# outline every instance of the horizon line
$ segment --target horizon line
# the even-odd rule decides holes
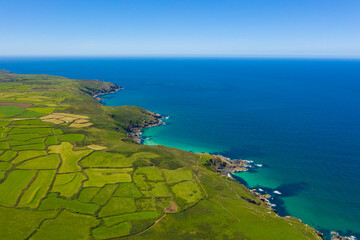
[[[108,55],[72,55],[62,55],[6,55],[0,56],[0,60],[2,58],[208,58],[219,59],[223,58],[232,59],[290,59],[347,59],[360,60],[360,56],[350,55],[294,55],[277,54],[271,55],[258,55],[254,54],[242,55],[220,54],[130,54]]]

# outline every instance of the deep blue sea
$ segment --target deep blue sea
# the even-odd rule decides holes
[[[345,235],[360,235],[360,60],[273,59],[207,59],[125,58],[121,59],[111,58],[51,58],[47,59],[15,58],[0,58],[0,67],[18,73],[38,73],[59,75],[72,78],[108,80],[126,88],[122,91],[106,96],[103,102],[107,105],[137,105],[171,118],[166,121],[167,125],[148,129],[144,132],[145,144],[160,144],[197,152],[221,153],[226,156],[251,160],[264,166],[254,168],[248,172],[236,174],[237,178],[251,188],[257,188],[272,195],[272,201],[281,215],[291,215],[329,235],[330,230],[338,231]]]

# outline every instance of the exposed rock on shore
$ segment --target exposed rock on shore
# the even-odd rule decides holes
[[[340,233],[335,232],[331,232],[332,236],[333,235],[331,239],[332,240],[355,240],[355,237],[343,237],[338,234]]]
[[[221,174],[226,176],[230,173],[243,171],[247,171],[246,167],[248,162],[245,160],[240,160],[238,159],[232,160],[223,156],[219,155],[214,155],[214,157],[209,160],[209,162],[212,168],[217,172],[221,173]]]
[[[250,161],[238,159],[232,160],[221,155],[213,155],[213,156],[209,161],[209,165],[217,172],[223,175],[231,177],[231,173],[235,172],[248,171],[247,167],[250,167],[249,162]],[[267,205],[270,209],[274,211],[270,202],[269,199],[272,195],[266,194],[263,195],[257,192],[256,193],[256,189],[253,189],[249,191],[259,199]],[[258,204],[254,201],[249,201],[248,199],[244,199],[255,204]]]
[[[96,80],[78,80],[81,86],[82,86],[81,90],[89,94],[94,98],[98,100],[102,100],[98,97],[101,95],[103,95],[113,93],[121,89],[125,89],[113,83],[109,82],[104,82]]]
[[[271,198],[271,195],[269,194],[263,194],[263,195],[257,192],[256,193],[256,189],[251,189],[253,190],[249,190],[262,201],[268,205],[271,206],[269,200],[267,200]]]
[[[140,136],[142,133],[143,128],[148,128],[157,126],[162,125],[164,124],[162,120],[161,119],[165,118],[158,114],[151,112],[148,111],[148,115],[152,117],[153,118],[149,121],[146,121],[140,124],[134,124],[130,126],[129,127],[128,136],[139,143],[141,143],[142,139]]]
[[[128,136],[140,144],[142,140],[140,136],[143,128],[148,128],[165,124],[160,119],[166,118],[158,114],[133,106],[121,106],[124,108],[135,108],[126,113],[130,115],[134,113],[136,114],[139,113],[139,121],[135,122],[131,121],[123,126],[127,132]],[[102,82],[95,80],[79,80],[81,84],[81,82],[87,82],[86,86],[82,90],[88,93],[95,99],[99,101],[102,100],[99,96],[114,93],[124,88],[110,82]],[[121,107],[113,107],[112,108],[116,109],[115,112],[112,112],[111,115],[114,119],[119,118],[122,112],[120,111]],[[122,119],[123,120],[119,122],[127,123],[126,119]],[[99,84],[101,84],[101,87],[98,87]],[[89,88],[89,82],[91,83]],[[111,107],[108,107],[109,110]],[[126,110],[129,111],[129,109]]]

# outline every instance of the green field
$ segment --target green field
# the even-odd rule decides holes
[[[59,240],[80,239],[87,239],[90,234],[90,228],[95,227],[99,221],[95,217],[81,214],[73,213],[66,210],[63,210],[55,219],[51,219],[47,220],[42,224],[40,229],[36,231],[36,233],[29,239],[34,240],[59,239]]]
[[[4,171],[9,170],[12,166],[12,164],[7,162],[0,162],[0,171]]]
[[[97,204],[101,205],[105,205],[109,199],[113,196],[113,194],[116,190],[118,188],[118,184],[113,184],[109,185],[106,185],[99,190],[94,196],[91,201]]]
[[[142,197],[142,195],[141,193],[134,183],[120,183],[118,187],[118,188],[114,194],[114,196],[118,196],[129,197],[137,198]]]
[[[188,203],[194,203],[200,200],[203,196],[203,194],[198,185],[192,181],[186,181],[177,184],[172,187],[172,190],[176,197],[180,198],[184,200]]]
[[[82,134],[64,134],[59,136],[60,140],[60,141],[69,142],[82,141],[84,139],[84,135]]]
[[[314,229],[293,218],[280,217],[242,185],[211,170],[204,164],[211,155],[196,154],[162,146],[150,146],[140,145],[128,137],[127,132],[134,125],[140,125],[154,121],[154,114],[136,106],[105,107],[91,96],[115,89],[113,84],[99,81],[75,80],[50,75],[28,75],[14,74],[0,71],[0,240],[35,240],[62,239],[66,240],[99,239],[265,239],[273,240],[291,239],[320,239]]]
[[[35,180],[31,185],[26,191],[22,197],[18,205],[19,206],[34,208],[38,207],[40,202],[46,195],[52,181],[55,175],[55,171],[53,170],[42,170],[44,171],[39,171],[39,172]]]
[[[115,198],[111,198],[109,202],[102,208],[99,214],[100,217],[110,216],[123,214],[125,213],[134,212],[136,211],[136,207],[135,202],[133,198],[119,197],[113,197]]]
[[[0,106],[0,117],[12,117],[20,114],[23,113],[26,109],[23,108],[18,106]]]
[[[159,217],[159,213],[154,211],[149,211],[145,212],[139,212],[124,214],[115,216],[107,217],[103,218],[105,226],[111,226],[117,224],[121,222],[132,220],[151,219],[155,219]]]
[[[57,136],[48,136],[46,139],[45,144],[49,146],[50,145],[54,145],[59,144],[59,142]]]
[[[66,173],[64,174],[59,174],[56,176],[54,184],[52,189],[50,190],[53,192],[57,192],[61,194],[59,195],[66,197],[70,197],[76,194],[81,186],[83,181],[87,178],[81,173]]]
[[[108,153],[101,151],[95,151],[90,155],[82,160],[80,165],[85,168],[88,167],[92,168],[101,167],[113,167],[111,168],[118,167],[131,167],[133,164],[134,159],[130,158],[126,158],[125,155],[121,154],[113,153]]]
[[[13,135],[16,134],[35,134],[48,135],[52,135],[51,128],[33,128],[30,126],[27,127],[29,128],[14,128],[8,133]],[[18,139],[18,137],[16,136],[14,136],[14,139]]]
[[[28,159],[31,159],[36,157],[43,156],[47,154],[46,151],[33,150],[30,150],[26,151],[22,151],[18,152],[18,154],[16,158],[11,162],[14,164],[15,164],[19,163]]]
[[[82,188],[82,189],[79,195],[78,199],[83,202],[90,202],[93,198],[99,191],[102,188],[94,187],[88,187],[86,188]]]
[[[8,142],[2,141],[4,142],[0,142],[0,149],[3,150],[10,149],[10,146]]]
[[[148,197],[154,196],[157,197],[169,197],[170,195],[170,193],[167,184],[164,182],[159,182],[155,183],[151,182],[149,183],[150,187],[150,190],[146,191],[142,191],[143,194]]]
[[[42,150],[46,149],[46,147],[44,143],[39,143],[35,144],[31,144],[18,146],[13,146],[12,149],[15,150],[19,151],[20,150]]]
[[[85,169],[84,171],[87,176],[88,176],[89,180],[88,180],[84,183],[84,187],[91,186],[101,187],[108,183],[127,182],[131,182],[131,177],[130,173],[133,169]]]
[[[70,210],[84,214],[94,214],[99,208],[100,207],[96,204],[92,203],[87,203],[79,202],[81,201],[75,199],[73,200],[65,199],[60,197],[55,193],[51,193],[42,201],[40,206],[39,208],[40,210],[61,209],[65,208],[69,210]]]
[[[61,156],[62,162],[61,167],[60,165],[59,173],[63,173],[80,171],[82,169],[81,168],[78,164],[79,161],[84,157],[88,155],[92,152],[91,150],[87,150],[73,151],[73,147],[70,143],[66,142],[64,142],[59,145],[56,145],[48,147],[51,153],[59,154]]]
[[[137,174],[141,174],[145,175],[147,180],[150,181],[163,181],[165,180],[163,176],[163,174],[159,168],[153,167],[138,167],[135,173]]]
[[[44,135],[36,133],[28,133],[24,134],[20,134],[8,135],[7,139],[9,140],[24,141],[36,138],[40,138],[45,136],[46,134]]]
[[[5,181],[1,184],[0,185],[0,204],[9,205],[15,205],[23,189],[25,189],[28,184],[30,183],[31,179],[35,176],[36,172],[32,170],[15,170],[17,171],[12,171],[7,177]]]
[[[131,229],[131,224],[128,222],[124,222],[110,227],[105,226],[101,226],[93,230],[92,233],[96,240],[97,239],[107,239],[117,237],[125,236],[129,234]]]
[[[34,138],[36,139],[22,140],[13,140],[9,141],[10,145],[13,146],[29,145],[32,144],[39,144],[44,143],[45,139],[46,138]]]
[[[0,224],[0,239],[26,239],[39,225],[44,219],[53,218],[57,215],[57,211],[52,210],[48,211],[39,211],[27,210],[18,208],[14,208],[0,207],[0,222],[3,224]]]
[[[17,166],[18,169],[56,169],[58,168],[60,163],[60,159],[58,155],[54,154],[50,154],[45,156],[39,157],[24,161],[24,162]]]
[[[17,152],[10,150],[8,151],[7,151],[1,155],[0,156],[0,161],[9,161],[14,158],[17,154]]]
[[[173,170],[163,169],[163,171],[165,175],[166,181],[169,183],[174,183],[188,180],[192,180],[193,177],[191,172],[192,171],[181,168],[180,168]]]

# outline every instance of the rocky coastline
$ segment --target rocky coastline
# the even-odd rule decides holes
[[[247,170],[253,166],[250,164],[254,162],[248,160],[236,159],[233,160],[229,158],[225,157],[221,155],[212,155],[213,156],[209,161],[209,166],[215,171],[223,175],[234,179],[231,174],[235,172],[249,171]],[[273,206],[270,201],[271,195],[269,194],[261,194],[255,189],[249,189],[252,194],[259,199],[266,205],[267,205],[270,210],[277,212],[277,211],[271,207]],[[342,237],[339,233],[335,232],[331,232],[331,240],[356,240],[356,238],[352,236],[348,237]],[[316,232],[321,238],[324,234],[316,230]],[[255,204],[257,203],[249,199],[244,199]],[[296,219],[300,221],[301,220],[291,216],[287,216],[285,217],[292,218]]]
[[[248,163],[250,163],[246,160],[237,159],[233,160],[230,159],[221,155],[213,155],[213,159],[212,157],[209,162],[210,162],[213,169],[217,172],[227,177],[229,173],[244,171],[247,171]]]
[[[252,168],[251,164],[253,161],[238,159],[233,160],[224,156],[220,155],[213,155],[213,158],[210,159],[209,164],[213,170],[225,176],[233,179],[236,181],[231,175],[232,173],[237,172],[248,171],[248,168]],[[159,114],[148,111],[148,114],[153,117],[153,119],[140,125],[131,125],[128,129],[128,136],[132,139],[140,144],[142,143],[143,139],[141,136],[143,129],[163,125],[167,125],[161,120],[169,117],[164,117]],[[102,100],[99,96],[114,93],[125,88],[116,85],[111,83],[108,87],[109,89],[99,91],[91,94],[93,98],[99,101]],[[269,200],[272,195],[266,194],[261,194],[256,191],[256,189],[248,189],[252,194],[259,199],[272,211],[277,212],[276,210],[272,208],[272,204]],[[331,240],[356,240],[356,238],[352,236],[350,237],[343,237],[335,232],[331,232]],[[324,234],[316,230],[315,231],[319,237],[323,238]],[[259,204],[254,201],[249,199],[244,199],[255,204]],[[287,217],[296,219],[300,221],[301,220],[291,216],[285,216]],[[259,164],[254,164],[257,165],[263,165]]]
[[[99,96],[109,94],[114,93],[125,88],[122,87],[110,82],[102,82],[98,80],[78,80],[81,86],[83,82],[89,83],[90,81],[91,83],[89,87],[89,85],[85,85],[81,90],[86,93],[89,94],[95,99],[99,101],[102,100]],[[103,84],[102,87],[98,87],[99,82]]]
[[[163,125],[165,125],[165,123],[161,120],[165,118],[166,117],[163,117],[159,114],[151,112],[149,112],[149,115],[151,115],[153,119],[154,120],[150,121],[144,123],[140,125],[131,125],[128,130],[128,136],[132,139],[139,143],[142,143],[143,138],[141,137],[142,131],[144,128],[148,128]]]
[[[253,162],[252,161],[237,159],[232,160],[232,159],[225,157],[221,155],[213,155],[213,156],[209,161],[210,166],[217,172],[223,175],[228,177],[233,178],[231,174],[235,172],[237,172],[248,171],[248,167],[253,167],[249,164]],[[274,211],[270,202],[269,199],[271,197],[268,193],[263,195],[257,192],[256,193],[256,189],[251,189],[250,192],[255,196],[265,203],[270,209]]]
[[[148,111],[147,111],[149,116],[151,116],[152,120],[139,125],[134,124],[128,127],[127,132],[128,130],[128,136],[132,139],[139,143],[141,143],[143,138],[139,135],[141,135],[144,128],[148,128],[157,126],[161,125],[165,125],[165,123],[160,119],[164,119],[168,117],[163,117],[159,114]],[[91,89],[87,88],[85,91],[91,94],[91,96],[95,99],[100,102],[102,100],[100,96],[117,92],[117,91],[122,90],[125,88],[109,82],[105,83],[107,84],[106,88],[100,89]],[[99,80],[81,80],[84,81],[92,81],[96,82]]]
[[[92,95],[92,97],[99,101],[102,100],[99,96],[109,94],[114,93],[120,90],[124,89],[125,88],[115,85],[115,87],[111,87],[110,90],[105,90]]]
[[[336,232],[331,232],[332,237],[331,240],[355,240],[357,239],[353,236],[348,237],[344,237],[340,236],[340,234]]]

